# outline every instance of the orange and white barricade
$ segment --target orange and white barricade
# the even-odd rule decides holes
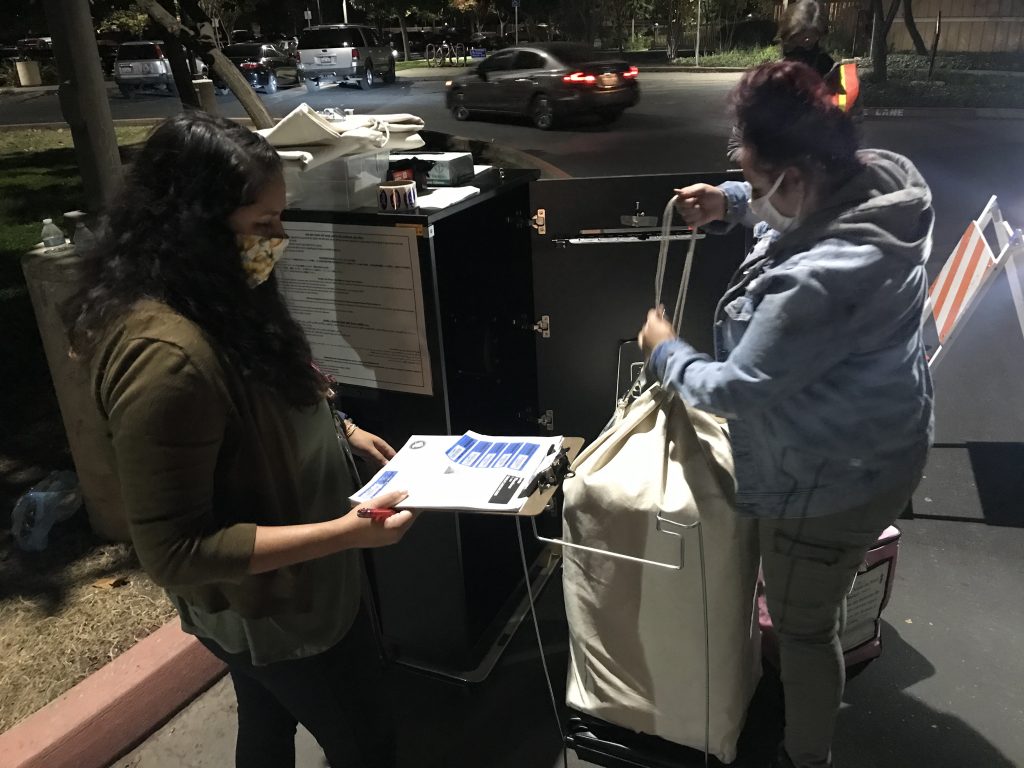
[[[993,196],[977,219],[971,222],[937,278],[930,288],[925,310],[925,322],[930,316],[934,323],[939,343],[929,357],[929,366],[934,370],[944,350],[948,348],[979,304],[986,291],[1000,272],[1005,268],[1019,324],[1024,336],[1024,295],[1015,259],[1020,258],[1024,248],[1021,231],[1015,231],[1002,217],[997,198]],[[999,250],[996,256],[985,230],[991,226]]]

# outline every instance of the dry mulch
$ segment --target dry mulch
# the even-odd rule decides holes
[[[8,530],[0,530],[0,733],[64,693],[169,620],[175,612],[163,591],[146,577],[129,545],[103,542],[92,535],[83,509],[69,520],[54,527],[47,550],[39,553],[20,552]]]

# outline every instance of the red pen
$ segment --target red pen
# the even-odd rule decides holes
[[[397,513],[397,510],[388,508],[364,508],[357,511],[357,516],[361,518],[367,518],[376,521],[384,520]]]

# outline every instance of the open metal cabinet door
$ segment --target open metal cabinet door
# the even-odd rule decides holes
[[[653,306],[661,216],[674,189],[699,182],[714,184],[742,178],[735,173],[676,174],[535,181],[529,187],[533,220],[532,246],[535,314],[547,328],[537,339],[539,409],[551,432],[593,439],[612,415],[620,384],[641,359],[635,340],[649,307]],[[697,245],[682,330],[684,337],[699,349],[711,353],[713,318],[718,301],[747,250],[750,234],[739,226],[727,235],[702,237]],[[672,241],[664,304],[674,303],[686,252],[687,240]],[[679,220],[679,235],[685,229]]]

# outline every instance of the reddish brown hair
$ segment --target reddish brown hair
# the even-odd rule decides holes
[[[758,163],[767,171],[776,171],[786,167],[796,167],[819,178],[827,184],[840,182],[859,167],[857,152],[859,144],[855,127],[847,114],[832,103],[832,96],[826,84],[814,70],[802,63],[784,61],[763,65],[746,72],[732,94],[731,100],[736,120],[736,136],[740,144],[754,150]]]

